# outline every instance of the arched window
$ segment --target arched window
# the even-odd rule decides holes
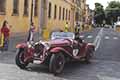
[[[55,5],[54,8],[54,19],[58,18],[57,17],[57,5]]]
[[[38,16],[38,0],[35,0],[35,4],[34,11],[34,16]]]
[[[70,21],[71,13],[69,9],[69,11],[69,18],[68,18]]]
[[[19,14],[19,0],[14,0],[13,3],[13,14]]]
[[[65,17],[65,8],[63,8],[63,21]]]
[[[51,2],[49,2],[49,6],[48,13],[48,18],[51,18],[52,6]]]
[[[28,0],[24,0],[24,15],[28,16],[28,11],[29,13],[28,9],[29,11]]]
[[[68,18],[68,10],[66,8],[66,21]]]
[[[59,20],[61,20],[61,5],[59,8]]]
[[[5,3],[6,5],[6,0],[0,0],[0,14],[5,14],[5,10],[6,6]]]

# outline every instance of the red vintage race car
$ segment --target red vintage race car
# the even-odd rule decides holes
[[[40,41],[33,43],[34,42],[30,42],[19,44],[15,47],[19,50],[17,50],[16,60],[15,58],[17,66],[21,68],[22,69],[26,69],[26,67],[27,67],[29,63],[42,64],[46,63],[49,68],[49,71],[55,74],[61,73],[61,72],[63,69],[66,62],[76,60],[74,61],[79,61],[84,60],[86,62],[90,62],[90,60],[93,55],[95,47],[94,46],[92,43],[86,43],[82,41],[79,37],[75,37],[75,34],[70,32],[53,32],[51,38],[51,40],[47,41]]]

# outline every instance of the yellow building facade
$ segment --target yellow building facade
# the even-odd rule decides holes
[[[77,7],[76,4],[75,0],[43,0],[1,0],[0,5],[0,21],[1,27],[4,20],[7,20],[10,26],[11,24],[12,28],[11,29],[12,35],[17,34],[15,33],[25,34],[27,33],[31,22],[31,17],[36,27],[36,31],[40,31],[41,34],[44,39],[48,39],[49,38],[52,31],[59,30],[63,30],[64,32],[64,28],[67,21],[68,23],[70,32],[71,31],[73,31],[75,24],[75,11]],[[32,13],[34,14],[31,14]]]
[[[84,24],[84,28],[83,29],[81,28],[82,31],[90,31],[92,28],[91,24],[89,24],[91,19],[90,12],[90,10],[89,5],[86,4],[86,0],[81,0],[81,21],[83,26]]]
[[[47,12],[45,13],[48,13],[46,18],[45,21],[46,21],[45,24],[46,24],[43,29],[43,35],[45,39],[49,37],[50,37],[51,32],[53,31],[60,30],[64,31],[65,25],[67,21],[69,26],[69,31],[73,31],[74,26],[75,22],[75,7],[76,9],[75,5],[75,1],[73,4],[72,0],[71,1],[69,0],[57,0],[59,1],[53,0],[48,0],[47,5]]]
[[[28,31],[30,24],[31,9],[32,0],[3,0],[4,1],[0,0],[3,2],[1,3],[0,4],[3,4],[3,6],[0,6],[0,8],[4,8],[5,10],[0,12],[0,22],[1,26],[0,27],[1,27],[4,20],[7,20],[9,24],[10,25],[12,26],[11,31],[13,35],[17,33],[23,34],[27,32],[28,32]],[[37,15],[33,17],[33,21],[36,27],[36,31],[37,30],[38,22],[38,15]],[[39,0],[38,0],[37,4],[38,6],[38,11],[39,9],[39,2],[40,4]],[[24,2],[26,1],[26,3]]]

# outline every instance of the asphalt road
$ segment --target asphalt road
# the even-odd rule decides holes
[[[94,58],[92,59],[92,63],[90,64],[81,63],[77,62],[66,64],[64,69],[62,73],[63,74],[57,75],[59,76],[54,76],[50,73],[48,71],[47,67],[46,67],[39,65],[30,65],[30,70],[28,71],[21,70],[15,65],[14,60],[16,54],[15,51],[11,51],[2,53],[0,55],[0,80],[36,80],[120,80],[120,75],[119,77],[120,71],[120,41],[120,33],[115,32],[113,29],[105,29],[97,28],[90,32],[82,32],[80,35],[80,37],[84,39],[84,41],[89,42],[96,43],[97,48],[96,49]]]

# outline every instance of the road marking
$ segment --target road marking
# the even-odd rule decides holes
[[[106,38],[107,40],[111,38],[109,36],[105,36],[105,40]]]
[[[90,35],[87,37],[88,39],[93,38],[93,37],[94,36]]]
[[[114,40],[117,40],[119,38],[117,37],[113,37]]]
[[[111,38],[109,36],[105,36],[106,41],[107,40]],[[114,40],[117,40],[119,38],[117,37],[113,37]]]
[[[120,80],[120,78],[112,77],[106,76],[102,76],[98,75],[97,77],[101,80]]]
[[[84,38],[84,36],[82,35],[80,35],[80,38]]]
[[[103,27],[99,32],[95,39],[93,43],[95,46],[95,51],[99,48],[101,40],[101,38],[103,34]]]

